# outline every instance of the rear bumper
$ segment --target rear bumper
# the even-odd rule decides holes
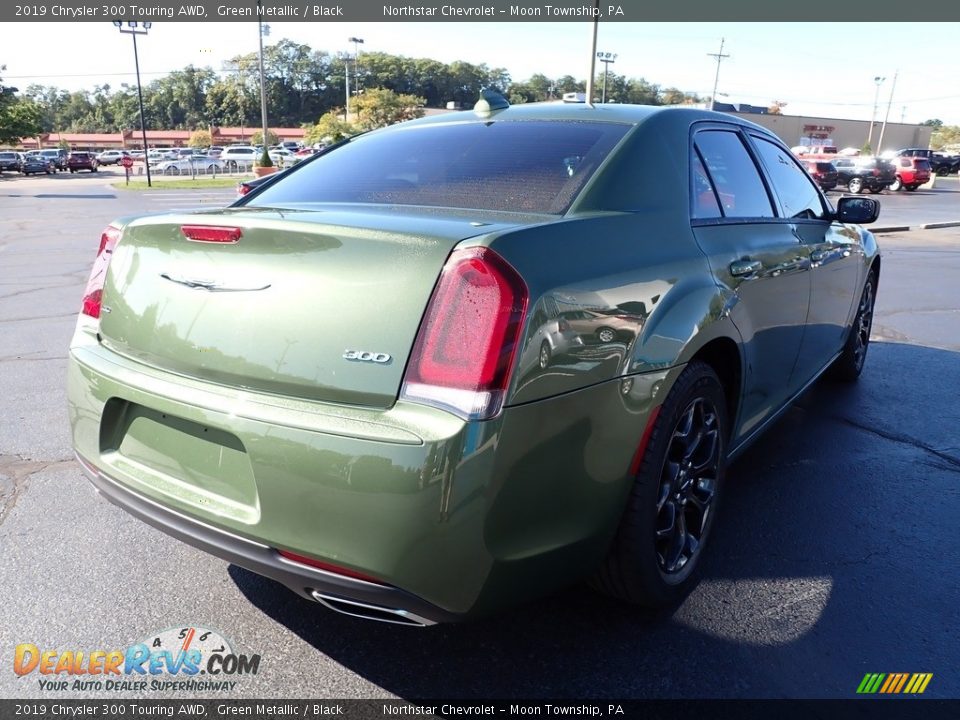
[[[204,523],[163,506],[128,489],[91,464],[78,453],[76,457],[89,480],[100,495],[137,518],[173,537],[229,562],[279,582],[306,598],[320,602],[341,612],[346,612],[337,603],[357,607],[356,615],[401,624],[424,626],[461,619],[455,614],[449,613],[409,593],[394,587],[372,583],[299,564],[285,559],[273,548]],[[373,610],[378,610],[384,617],[377,617]]]
[[[603,558],[620,518],[632,482],[627,469],[659,390],[666,393],[680,369],[634,376],[627,393],[617,379],[578,391],[505,409],[494,421],[466,423],[439,409],[400,403],[387,411],[337,406],[255,394],[169,374],[116,355],[78,329],[68,366],[68,398],[74,448],[93,484],[108,499],[144,521],[189,544],[286,585],[299,594],[352,614],[373,617],[366,605],[410,625],[478,617],[552,591],[588,576]],[[303,555],[377,579],[371,583],[286,560],[278,550]]]

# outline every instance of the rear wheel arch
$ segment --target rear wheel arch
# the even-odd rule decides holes
[[[688,362],[700,361],[705,363],[711,367],[717,375],[724,390],[728,417],[727,428],[732,433],[738,413],[742,391],[743,375],[743,361],[739,347],[736,341],[726,336],[722,336],[713,339],[697,350]]]

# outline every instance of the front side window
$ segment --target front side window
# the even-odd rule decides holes
[[[365,135],[321,156],[260,192],[249,202],[250,206],[287,207],[324,202],[404,205],[563,214],[610,151],[632,126],[626,124],[568,121],[495,121],[413,126]]]
[[[723,130],[707,130],[696,134],[695,144],[717,193],[725,218],[774,217],[774,211],[759,172],[737,132]]]
[[[767,170],[774,189],[780,200],[785,216],[791,218],[818,219],[824,217],[825,211],[819,191],[803,170],[785,149],[763,138],[753,136],[757,150]]]

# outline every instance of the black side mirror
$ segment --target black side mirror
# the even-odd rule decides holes
[[[880,204],[877,200],[870,198],[844,196],[838,200],[836,216],[838,221],[842,223],[861,224],[867,224],[876,221],[879,216]]]

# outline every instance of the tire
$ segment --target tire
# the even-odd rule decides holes
[[[937,176],[945,177],[950,174],[950,168],[940,166],[935,172]]]
[[[848,338],[840,355],[834,362],[830,370],[830,374],[834,379],[845,382],[852,382],[858,379],[862,372],[869,343],[875,301],[876,275],[872,269],[864,285],[857,311]]]
[[[862,179],[858,178],[851,178],[848,184],[848,191],[854,194],[859,194],[863,192],[864,186]]]
[[[714,370],[705,363],[693,360],[683,371],[661,406],[608,556],[593,581],[594,586],[607,594],[634,604],[657,608],[668,607],[682,600],[697,582],[703,553],[708,544],[723,480],[728,429],[728,416],[724,390]],[[699,533],[692,531],[699,524]]]
[[[884,188],[883,186],[875,186],[869,188],[869,192],[872,194],[878,194],[882,192]]]
[[[606,344],[612,342],[616,339],[616,333],[612,328],[602,327],[597,332],[597,336],[600,341],[601,342]]]
[[[541,370],[546,370],[549,366],[552,360],[552,352],[549,344],[545,339],[541,344],[538,357],[539,366]]]
[[[72,174],[74,174],[75,173],[75,169],[72,169],[71,167],[70,172]]]
[[[212,174],[215,172],[216,166],[213,164],[211,164],[206,167],[206,170],[205,170],[207,174]]]
[[[920,185],[909,185],[905,186],[906,190],[912,192],[917,190],[919,186]]]
[[[232,160],[228,160],[226,166],[229,172],[236,172],[238,169],[238,165],[236,161]]]
[[[889,190],[896,192],[901,190],[903,186],[902,180],[900,176],[897,176],[894,181],[889,187]]]

